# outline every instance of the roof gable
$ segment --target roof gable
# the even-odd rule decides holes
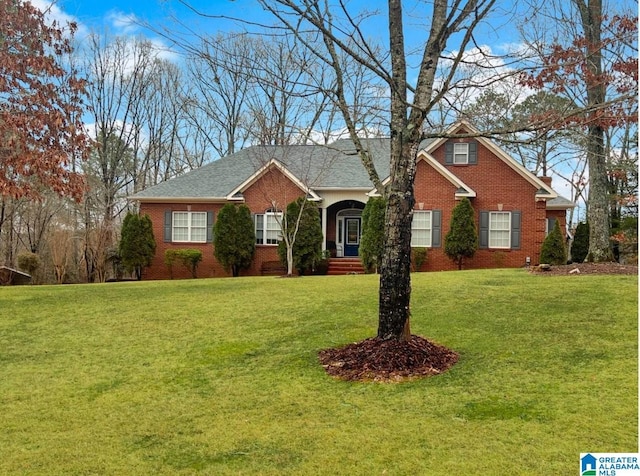
[[[431,166],[438,173],[446,179],[456,188],[455,197],[458,198],[466,197],[471,198],[476,197],[476,192],[469,186],[465,184],[462,180],[441,164],[432,156],[424,150],[420,150],[417,155],[416,161],[423,161]],[[382,184],[386,186],[391,180],[390,176],[388,176],[383,180]],[[369,192],[369,196],[378,195],[377,190],[373,189]]]
[[[274,158],[272,158],[244,181],[230,192],[227,196],[226,199],[231,201],[241,199],[243,192],[267,174],[273,169],[277,169],[286,177],[294,183],[299,189],[307,194],[311,200],[320,201],[321,199],[309,186],[297,177],[279,161]]]
[[[458,121],[445,131],[445,135],[450,135],[458,133],[462,130],[466,130],[471,135],[478,135],[473,138],[488,149],[497,157],[528,182],[537,189],[536,198],[554,199],[559,195],[550,187],[514,159],[501,148],[493,141],[485,137],[481,136],[479,130],[466,121]],[[445,143],[449,138],[443,137],[434,140],[425,147],[425,152],[431,153]]]

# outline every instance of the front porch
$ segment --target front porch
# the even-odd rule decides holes
[[[356,200],[341,200],[331,205],[326,208],[322,208],[322,214],[323,232],[325,239],[323,245],[323,250],[328,250],[332,258],[357,258],[359,255],[359,248],[362,231],[362,211],[366,203]]]

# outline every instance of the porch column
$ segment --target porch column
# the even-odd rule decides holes
[[[322,246],[322,252],[326,251],[327,247],[326,248],[327,239],[326,241],[327,233],[327,210],[324,206],[321,210],[322,230],[323,237]]]

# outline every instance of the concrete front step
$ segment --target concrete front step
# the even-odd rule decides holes
[[[327,274],[330,275],[359,274],[363,274],[365,271],[359,258],[331,258],[329,262],[329,266]]]

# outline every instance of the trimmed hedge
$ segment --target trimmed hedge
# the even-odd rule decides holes
[[[177,260],[190,271],[193,278],[198,278],[196,273],[198,264],[202,261],[203,256],[201,250],[191,249],[170,249],[165,251],[165,264],[167,265],[171,279],[173,279],[173,265]]]

